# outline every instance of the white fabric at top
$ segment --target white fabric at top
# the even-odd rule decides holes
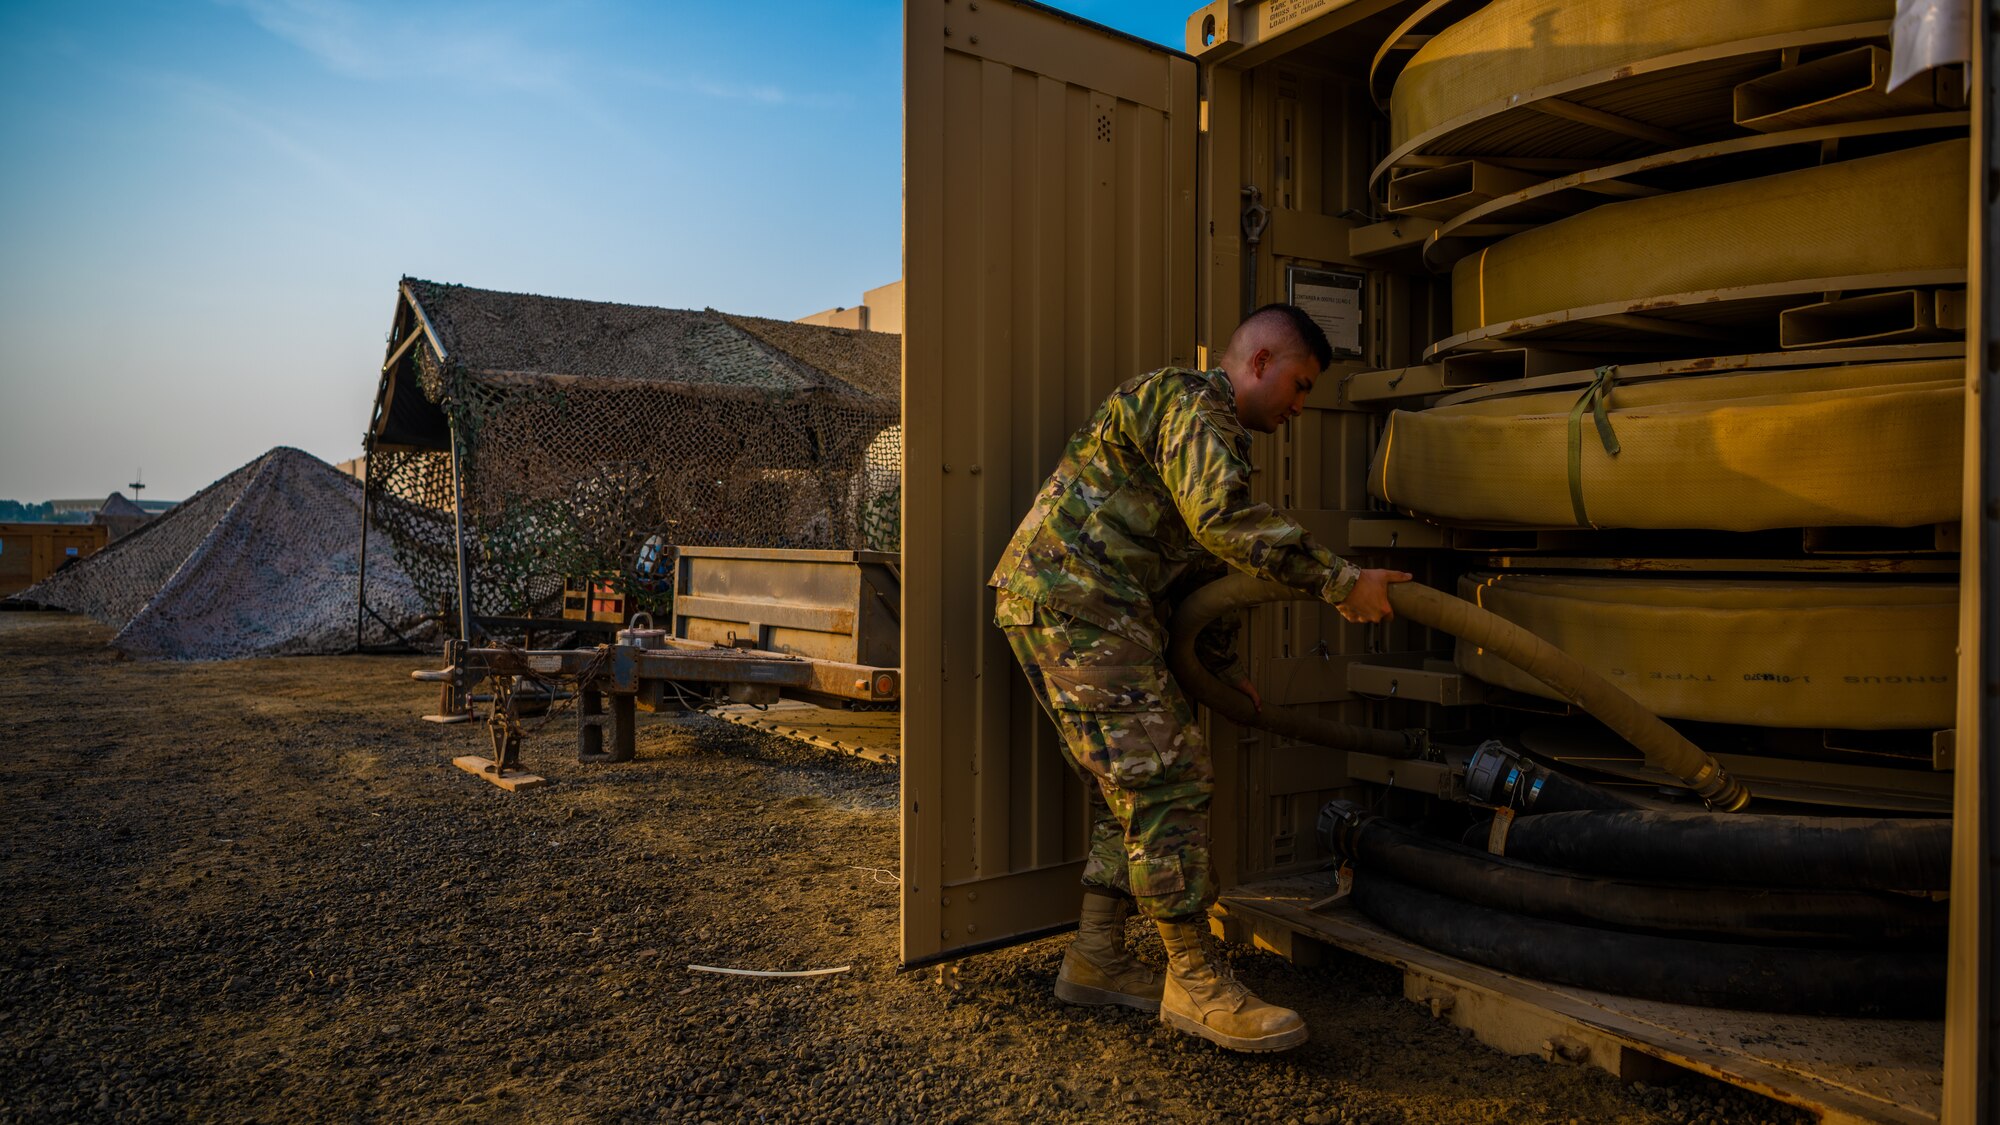
[[[1887,88],[1892,92],[1914,77],[1939,66],[1954,63],[1969,63],[1972,15],[1971,0],[1898,0],[1893,35],[1891,72]],[[1969,93],[1970,69],[1967,65],[1965,82]]]

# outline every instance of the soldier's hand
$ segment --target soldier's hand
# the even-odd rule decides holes
[[[1355,586],[1346,599],[1336,605],[1337,612],[1349,622],[1368,623],[1387,621],[1394,617],[1388,598],[1388,587],[1393,584],[1413,580],[1413,575],[1407,572],[1383,569],[1363,569]]]
[[[1235,689],[1249,698],[1255,710],[1260,713],[1262,709],[1261,698],[1253,682],[1246,676],[1237,681],[1232,685]]]

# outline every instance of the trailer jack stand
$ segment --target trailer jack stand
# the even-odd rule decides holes
[[[493,680],[493,700],[487,723],[489,737],[493,747],[493,757],[489,759],[471,755],[454,758],[454,765],[461,769],[474,773],[510,792],[539,787],[547,783],[545,778],[525,772],[520,766],[519,759],[522,737],[515,691],[518,681],[510,676],[496,676]]]

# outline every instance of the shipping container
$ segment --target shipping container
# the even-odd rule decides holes
[[[107,528],[101,525],[36,523],[0,523],[0,598],[15,594],[46,578],[64,565],[102,549],[107,541]]]
[[[905,44],[902,960],[915,967],[1063,930],[1074,922],[1085,837],[1084,796],[992,621],[987,575],[1072,432],[1119,382],[1160,365],[1212,367],[1242,315],[1268,300],[1300,303],[1326,328],[1336,355],[1300,417],[1255,443],[1260,494],[1346,558],[1405,569],[1549,636],[1712,749],[1766,809],[1953,818],[1948,1009],[1938,1021],[1777,1016],[1625,998],[1523,978],[1436,953],[1353,910],[1314,825],[1325,803],[1344,798],[1407,820],[1468,815],[1463,754],[1404,759],[1338,751],[1207,718],[1216,764],[1217,931],[1302,960],[1341,947],[1402,967],[1409,996],[1498,1047],[1646,1078],[1676,1067],[1711,1074],[1839,1119],[1987,1121],[1996,1111],[1994,723],[1993,528],[1990,288],[1991,42],[1985,5],[1970,6],[1970,66],[1930,68],[1889,90],[1897,42],[1890,0],[1673,0],[1219,0],[1192,13],[1183,53],[1016,0],[907,0]],[[1556,695],[1478,648],[1413,624],[1350,626],[1327,607],[1294,601],[1253,610],[1242,642],[1266,704],[1465,746],[1496,737],[1610,785],[1678,789]]]

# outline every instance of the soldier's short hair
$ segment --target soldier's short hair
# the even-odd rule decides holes
[[[1269,324],[1274,327],[1282,326],[1292,334],[1300,346],[1310,352],[1323,371],[1332,361],[1332,349],[1322,329],[1305,311],[1294,304],[1275,302],[1260,307],[1243,320],[1237,331],[1253,323]]]

